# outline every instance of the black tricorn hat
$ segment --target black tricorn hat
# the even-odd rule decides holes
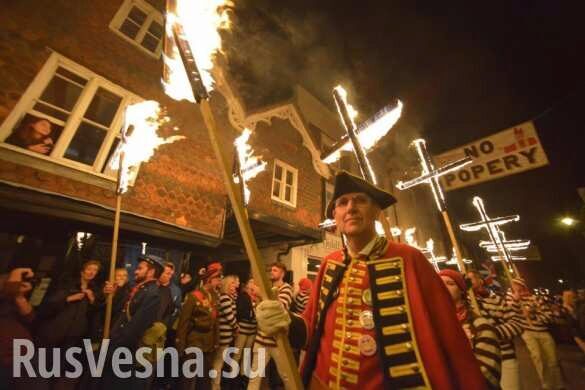
[[[346,171],[341,171],[335,175],[334,192],[333,197],[327,206],[326,213],[326,218],[333,218],[333,211],[336,199],[345,194],[350,193],[365,193],[370,196],[375,203],[383,210],[397,202],[395,198],[389,193]]]
[[[144,261],[148,263],[162,271],[163,269],[164,271],[164,262],[162,258],[158,256],[149,254],[150,255],[141,255],[138,259],[139,262]]]

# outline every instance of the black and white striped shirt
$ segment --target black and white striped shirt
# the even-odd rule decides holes
[[[235,303],[230,295],[224,293],[220,295],[219,304],[219,316],[218,320],[219,324],[219,346],[228,346],[232,344],[234,340],[235,331],[237,326],[234,308]]]
[[[283,283],[277,290],[277,298],[279,302],[283,305],[286,310],[289,310],[292,300],[292,289],[291,285],[287,283]],[[276,342],[274,338],[269,336],[258,330],[258,332],[255,341],[259,344],[266,347],[276,347]]]
[[[506,305],[506,301],[502,296],[495,294],[485,297],[478,294],[477,297],[478,304],[480,305],[481,314],[489,319],[493,320],[492,324],[495,328],[499,338],[502,357],[502,360],[516,359],[513,339],[521,334],[523,330],[521,323],[519,319],[519,314],[510,306]]]
[[[499,389],[499,385],[501,376],[501,353],[499,339],[496,329],[490,323],[490,319],[481,316],[475,318],[471,324],[471,332],[473,336],[472,341],[472,348],[475,356],[480,366],[481,371],[488,384],[488,388]]]
[[[528,331],[541,332],[545,332],[549,330],[549,325],[553,322],[554,318],[551,308],[544,300],[537,296],[531,294],[522,296],[516,299],[511,292],[508,292],[506,299],[506,303],[514,309],[519,314],[518,318],[523,330]],[[528,311],[528,315],[524,315],[524,310]]]
[[[292,306],[291,307],[291,311],[292,313],[301,314],[303,313],[306,306],[309,300],[310,294],[310,292],[301,290],[295,295]]]

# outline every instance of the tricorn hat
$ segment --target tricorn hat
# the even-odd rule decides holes
[[[335,175],[334,192],[333,197],[327,206],[326,213],[326,218],[333,218],[333,211],[336,199],[345,194],[352,193],[365,193],[370,196],[375,203],[383,210],[397,202],[396,199],[389,193],[346,171],[341,171]]]

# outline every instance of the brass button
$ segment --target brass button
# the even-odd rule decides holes
[[[352,298],[348,298],[347,301],[348,304],[352,304],[353,303],[353,299]]]
[[[402,295],[402,291],[400,290],[396,290],[396,294],[397,296],[401,296]]]
[[[347,344],[345,346],[344,344],[344,348],[346,351],[350,351],[351,350],[351,346]]]
[[[353,320],[349,319],[348,318],[347,323],[349,326],[353,325]]]
[[[342,364],[345,366],[347,366],[349,362],[348,361],[347,359],[343,359]]]
[[[346,338],[351,339],[352,335],[351,332],[347,332],[346,334]]]

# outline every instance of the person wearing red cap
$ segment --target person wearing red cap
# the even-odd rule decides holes
[[[556,351],[556,344],[549,331],[549,326],[554,320],[552,311],[549,305],[538,297],[530,292],[524,279],[520,278],[513,278],[511,286],[511,292],[507,295],[508,304],[514,306],[516,311],[521,313],[520,320],[523,330],[522,337],[529,351],[529,353],[537,372],[543,389],[555,390],[564,388]]]
[[[308,302],[311,291],[312,283],[310,279],[306,278],[301,278],[298,283],[299,289],[297,293],[295,294],[291,308],[291,312],[299,315],[303,313]]]
[[[506,301],[504,297],[486,288],[486,283],[479,272],[475,270],[469,270],[467,274],[477,299],[481,312],[493,320],[493,324],[498,334],[502,358],[500,387],[504,390],[517,390],[521,389],[519,366],[515,353],[514,338],[521,335],[523,331],[519,317],[519,313],[514,310],[512,306],[506,305]]]
[[[441,280],[424,255],[418,250],[408,245],[392,242],[376,235],[375,222],[381,211],[396,202],[392,195],[347,172],[336,174],[334,193],[327,210],[327,217],[335,219],[337,228],[344,237],[346,247],[325,257],[315,280],[309,301],[302,316],[288,315],[276,301],[267,300],[260,303],[256,312],[258,328],[274,332],[288,330],[292,346],[305,346],[306,352],[301,371],[305,389],[391,389],[416,387],[440,390],[463,389],[485,389],[487,386],[468,342],[461,342],[465,335],[456,317],[453,303]]]
[[[212,262],[199,271],[201,286],[186,296],[179,318],[176,334],[176,347],[183,361],[195,359],[196,355],[186,355],[185,350],[190,347],[195,347],[200,349],[204,357],[204,365],[203,372],[208,373],[212,365],[213,358],[219,342],[218,325],[217,319],[218,313],[217,309],[218,299],[217,291],[221,283],[222,277],[222,265],[218,262]],[[194,378],[180,377],[179,390],[190,390],[195,386],[203,388],[211,388],[208,376],[202,378],[192,377]]]
[[[484,314],[480,315],[475,314],[470,308],[467,296],[467,286],[464,277],[460,272],[450,269],[444,269],[439,272],[439,275],[443,281],[455,305],[457,317],[471,345],[482,372],[490,388],[496,389],[500,388],[501,360],[501,354],[499,345],[499,341],[496,329],[491,325],[495,322]]]

